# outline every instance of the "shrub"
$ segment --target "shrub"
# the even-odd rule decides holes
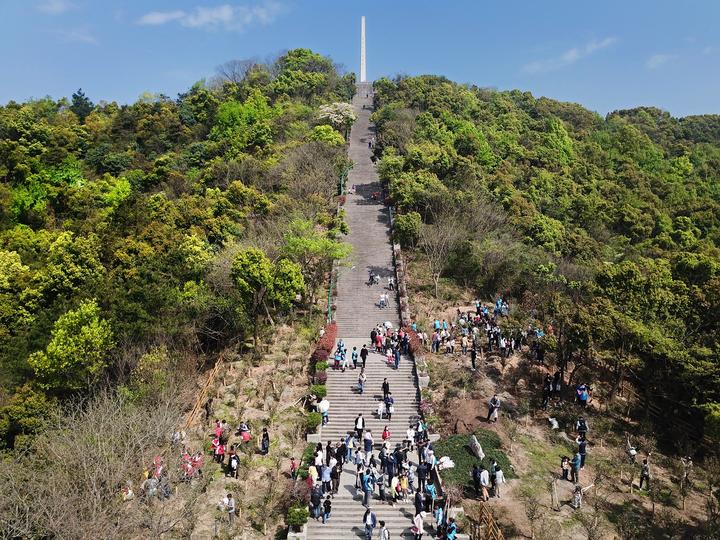
[[[409,348],[411,353],[414,354],[420,349],[421,343],[420,339],[415,331],[410,327],[403,327],[403,331],[407,333],[409,337]]]
[[[422,224],[422,220],[420,214],[414,211],[408,212],[410,213],[397,215],[394,224],[394,236],[396,241],[404,247],[413,247],[417,241]]]
[[[300,463],[298,471],[298,476],[301,480],[305,480],[308,475],[308,469],[314,458],[315,446],[314,444],[307,444],[303,452]]]
[[[329,356],[329,351],[321,348],[317,348],[312,354],[311,358],[316,365],[319,363],[326,363]]]
[[[316,349],[322,349],[329,352],[334,349],[337,335],[337,324],[333,322],[329,323],[325,326],[325,332],[323,336],[319,339]]]
[[[322,421],[322,417],[321,413],[317,412],[312,412],[307,415],[306,422],[307,431],[314,433],[319,425],[320,425]]]
[[[316,384],[310,387],[311,394],[312,394],[320,398],[326,397],[327,393],[327,389],[325,385],[323,384]]]
[[[326,361],[320,361],[316,363],[315,368],[316,373],[319,372],[326,371],[328,367],[328,362]]]
[[[306,505],[297,505],[290,508],[288,512],[288,516],[287,521],[289,526],[298,529],[307,523],[309,519],[309,511]]]
[[[324,385],[327,381],[328,376],[326,371],[317,371],[315,377],[315,383],[318,385]]]

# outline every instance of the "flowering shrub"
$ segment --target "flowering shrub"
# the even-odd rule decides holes
[[[327,381],[328,376],[326,371],[317,371],[314,378],[315,379],[315,383],[319,385],[325,384]]]
[[[410,327],[403,327],[403,331],[407,333],[409,337],[409,344],[410,351],[413,355],[421,348],[421,343],[420,339],[415,331]]]
[[[337,337],[337,324],[333,322],[326,324],[325,328],[325,332],[323,336],[318,341],[316,349],[323,349],[329,353],[333,350],[335,345],[335,341]]]
[[[433,405],[430,401],[425,399],[421,399],[419,406],[421,413],[425,416],[433,413]]]
[[[313,363],[317,368],[317,364],[325,362],[326,364],[329,356],[329,351],[323,348],[317,348],[311,356]]]

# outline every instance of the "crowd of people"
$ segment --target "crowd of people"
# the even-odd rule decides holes
[[[363,524],[366,538],[371,539],[378,526],[381,539],[390,532],[383,521],[378,522],[372,504],[394,505],[412,500],[415,511],[411,528],[416,538],[420,540],[425,532],[425,518],[432,514],[437,538],[455,539],[458,528],[453,519],[448,519],[436,482],[435,470],[447,466],[447,461],[438,459],[428,436],[427,426],[421,418],[400,435],[393,435],[387,425],[379,435],[368,428],[363,412],[359,412],[346,436],[334,442],[318,443],[308,468],[307,482],[310,489],[310,513],[313,518],[324,523],[331,519],[333,498],[338,492],[343,470],[352,469],[355,473],[355,490],[365,509]],[[359,352],[353,347],[351,364],[347,362],[348,350],[342,339],[337,340],[334,369],[359,369],[357,392],[363,393],[366,381],[365,372],[368,356],[373,353],[385,357],[389,367],[397,369],[401,355],[409,351],[409,335],[402,330],[394,329],[390,323],[379,323],[369,331],[369,344],[364,344]],[[394,412],[394,399],[389,382],[386,377],[381,384],[382,399],[378,400],[377,416],[390,421]],[[298,463],[293,457],[290,474],[294,479],[297,475]],[[322,400],[315,404],[321,413]]]

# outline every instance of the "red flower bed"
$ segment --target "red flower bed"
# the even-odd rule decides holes
[[[327,362],[329,355],[329,351],[322,348],[317,348],[313,353],[311,357],[312,361],[313,361],[313,365],[319,362]]]
[[[410,327],[403,327],[403,331],[407,333],[409,337],[409,344],[410,352],[413,354],[420,349],[421,343],[420,339],[415,331]]]
[[[337,337],[337,324],[333,322],[325,325],[325,333],[319,340],[316,347],[316,350],[322,349],[328,352],[328,353],[332,352],[335,346],[335,342]]]

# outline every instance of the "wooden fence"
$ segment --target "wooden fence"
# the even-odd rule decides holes
[[[486,505],[481,503],[477,512],[472,517],[468,515],[468,533],[471,540],[504,540],[504,536],[494,519],[492,512]]]
[[[218,357],[214,366],[210,372],[191,410],[188,414],[185,421],[183,429],[188,430],[191,425],[197,420],[197,416],[202,410],[207,399],[207,395],[210,388],[224,363],[225,357],[223,352]]]

